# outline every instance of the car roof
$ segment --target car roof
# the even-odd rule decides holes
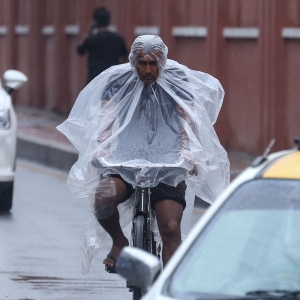
[[[300,151],[294,151],[296,152],[289,153],[285,153],[276,158],[272,160],[258,173],[256,177],[269,178],[295,179],[300,179]]]

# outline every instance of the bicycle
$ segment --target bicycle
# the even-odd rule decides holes
[[[159,183],[163,179],[167,178],[171,181],[179,182],[185,179],[188,171],[182,167],[183,160],[176,164],[171,165],[167,164],[153,164],[149,165],[145,164],[121,164],[123,165],[109,163],[103,158],[101,158],[100,162],[107,174],[114,174],[116,173],[126,175],[128,181],[137,183],[134,196],[134,208],[132,218],[132,226],[130,244],[132,246],[146,251],[156,256],[160,259],[161,245],[156,243],[154,239],[154,234],[151,229],[152,227],[152,210],[150,200],[151,193],[150,186],[152,186],[154,181]],[[133,300],[140,300],[145,291],[127,281],[127,286],[133,294]]]

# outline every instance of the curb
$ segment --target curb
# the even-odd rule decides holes
[[[78,157],[78,153],[76,149],[72,147],[67,145],[57,144],[57,143],[39,138],[19,134],[17,141],[17,157],[42,164],[46,166],[51,167],[68,172],[71,168],[73,164],[77,161]]]

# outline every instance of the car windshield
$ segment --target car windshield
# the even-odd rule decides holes
[[[278,290],[295,291],[300,290],[300,181],[296,180],[268,179],[256,179],[245,183],[234,192],[215,216],[197,238],[166,284],[164,289],[165,293],[179,299],[203,299],[239,297],[244,296],[250,292],[262,290],[267,291]]]

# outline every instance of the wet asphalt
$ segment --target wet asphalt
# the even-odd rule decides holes
[[[82,276],[81,263],[83,244],[83,238],[89,216],[89,207],[86,201],[74,198],[68,190],[66,185],[67,173],[22,160],[18,160],[17,167],[13,208],[10,213],[0,213],[0,300],[8,299],[13,300],[46,300],[107,299],[126,300],[132,299],[132,295],[125,286],[125,280],[118,275],[105,273],[102,261],[110,249],[110,244],[103,248],[93,261],[90,273]],[[193,214],[192,225],[196,222],[202,214],[202,210],[196,209]]]

